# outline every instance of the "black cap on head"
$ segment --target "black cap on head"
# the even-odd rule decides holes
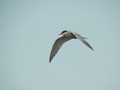
[[[61,32],[63,33],[68,32],[66,31],[68,30],[64,30],[64,31]]]

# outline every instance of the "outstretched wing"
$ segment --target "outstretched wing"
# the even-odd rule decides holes
[[[87,41],[85,41],[83,37],[76,33],[72,33],[76,36],[76,38],[80,40],[88,47],[93,50],[94,50]]]
[[[49,62],[51,62],[53,58],[61,47],[65,42],[73,38],[69,37],[63,36],[59,38],[55,41],[55,42],[52,48],[50,55]]]

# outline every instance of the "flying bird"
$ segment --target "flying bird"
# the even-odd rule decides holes
[[[83,37],[80,35],[74,32],[69,31],[65,30],[63,31],[61,31],[63,32],[58,35],[63,35],[63,36],[57,39],[53,45],[50,55],[49,62],[51,62],[53,58],[61,47],[65,42],[70,40],[73,39],[78,39],[88,47],[92,50],[94,50],[87,41],[84,40],[88,38]]]

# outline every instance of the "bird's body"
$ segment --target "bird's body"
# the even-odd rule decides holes
[[[77,33],[65,30],[66,31],[64,31],[60,34],[58,35],[63,35],[63,36],[57,39],[54,44],[51,51],[50,55],[49,62],[51,62],[53,58],[58,51],[65,42],[70,40],[73,39],[79,39],[81,41],[87,46],[91,49],[93,50],[93,48],[89,45],[90,44],[86,42],[88,41],[83,40],[87,38],[81,36],[78,34]]]

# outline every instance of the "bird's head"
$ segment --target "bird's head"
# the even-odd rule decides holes
[[[68,33],[68,32],[69,31],[65,30],[63,31],[58,35],[64,35]]]

